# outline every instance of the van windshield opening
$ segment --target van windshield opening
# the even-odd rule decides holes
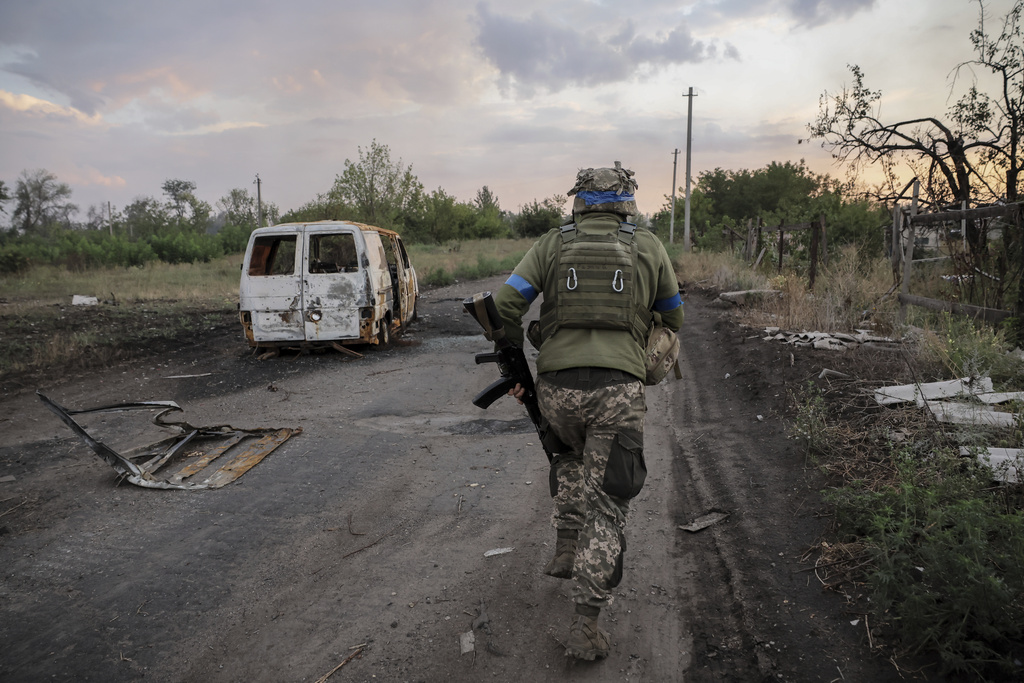
[[[345,233],[312,235],[309,242],[310,248],[310,253],[308,265],[308,273],[341,273],[358,272],[358,260],[354,235],[347,232]]]
[[[296,235],[270,235],[257,237],[254,242],[249,264],[248,275],[253,276],[292,275],[295,269]]]

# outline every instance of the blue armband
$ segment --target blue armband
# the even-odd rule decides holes
[[[505,283],[512,287],[522,295],[527,302],[531,304],[537,298],[538,294],[537,290],[525,279],[518,275],[512,274]]]
[[[680,294],[677,292],[674,296],[662,299],[659,299],[654,302],[653,310],[657,312],[663,312],[673,310],[681,306],[683,302],[682,302]]]

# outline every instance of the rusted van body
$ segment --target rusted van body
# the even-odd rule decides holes
[[[363,224],[343,221],[321,221],[308,223],[290,223],[257,229],[251,234],[242,267],[239,302],[240,319],[249,345],[257,347],[297,347],[357,343],[385,343],[415,318],[418,289],[416,274],[400,237],[396,232]]]

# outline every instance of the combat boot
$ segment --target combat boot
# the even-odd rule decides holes
[[[576,609],[577,613],[571,626],[569,636],[566,642],[566,655],[579,659],[591,661],[606,658],[610,651],[610,642],[608,634],[597,625],[600,609],[578,604]]]
[[[577,547],[578,535],[578,530],[559,529],[554,557],[549,562],[544,569],[544,573],[553,577],[569,579],[572,575]]]

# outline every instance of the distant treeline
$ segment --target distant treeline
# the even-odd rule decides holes
[[[70,269],[141,266],[156,260],[174,263],[205,261],[244,250],[250,233],[260,224],[337,219],[352,220],[397,230],[408,243],[438,244],[479,239],[536,237],[565,221],[566,196],[561,194],[529,202],[514,212],[502,210],[497,197],[484,185],[471,202],[461,202],[440,188],[427,193],[409,165],[391,159],[390,149],[374,140],[368,149],[359,148],[358,161],[347,160],[330,189],[300,207],[282,214],[272,202],[257,206],[257,199],[246,188],[236,188],[216,202],[216,208],[195,196],[196,184],[190,181],[170,178],[162,186],[164,200],[141,196],[123,208],[90,207],[84,221],[75,221],[80,209],[70,202],[71,188],[46,170],[24,171],[12,188],[0,180],[0,212],[10,217],[9,228],[0,231],[0,273],[14,273],[41,264],[62,265]],[[884,209],[846,198],[847,189],[828,177],[811,174],[804,165],[786,162],[755,171],[724,171],[719,169],[701,174],[691,197],[691,221],[694,244],[701,249],[727,249],[724,228],[738,229],[746,220],[759,217],[767,224],[807,221],[825,213],[832,245],[855,241],[875,252],[881,249],[882,238],[877,226],[884,222]],[[667,238],[669,230],[670,204],[668,196],[663,209],[651,217],[638,216],[633,220]],[[681,194],[676,203],[676,231],[681,236],[684,208]]]

